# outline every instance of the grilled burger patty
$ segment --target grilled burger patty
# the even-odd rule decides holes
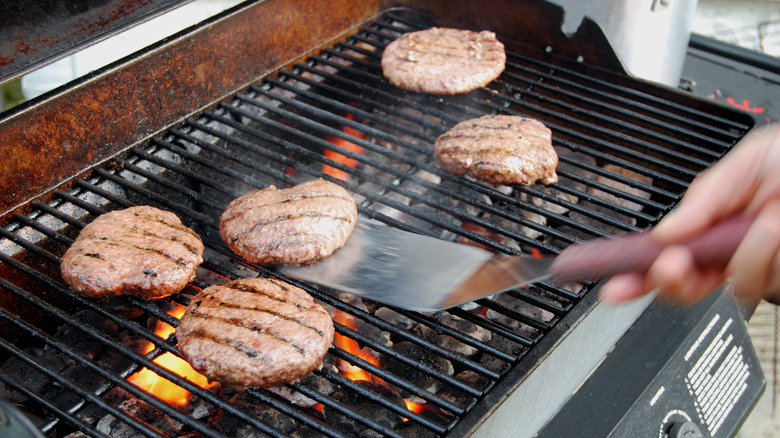
[[[495,33],[488,31],[475,32],[467,30],[433,27],[426,30],[404,34],[389,44],[383,51],[381,62],[384,76],[393,84],[401,88],[411,91],[445,95],[465,93],[488,84],[500,75],[505,68],[506,56],[503,44],[497,40]]]
[[[319,367],[333,340],[334,330],[332,319],[326,310],[314,302],[311,296],[301,289],[276,279],[266,278],[247,278],[208,287],[192,299],[176,330],[179,351],[192,367],[209,378],[240,390],[255,386],[274,386],[303,377]]]
[[[221,237],[231,250],[252,262],[268,265],[283,263],[290,264],[307,264],[328,256],[345,243],[357,220],[357,208],[354,200],[348,192],[338,185],[318,178],[281,191],[274,186],[252,191],[232,201],[221,216],[219,229]]]
[[[558,156],[551,144],[551,130],[538,120],[516,116],[502,115],[489,115],[459,123],[435,140],[434,154],[441,167],[450,172],[459,175],[465,175],[491,183],[500,184],[531,184],[537,181],[546,184],[557,182],[556,168],[558,163]]]
[[[201,264],[204,247],[199,236],[181,223],[180,219],[173,213],[148,206],[137,206],[101,215],[83,229],[62,258],[60,267],[63,280],[74,290],[88,297],[99,297],[122,294],[126,294],[149,298],[159,298],[178,292],[194,278],[196,267]]]

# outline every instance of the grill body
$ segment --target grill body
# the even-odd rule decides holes
[[[238,259],[221,242],[215,226],[227,202],[253,188],[290,185],[321,176],[343,185],[355,196],[361,214],[412,232],[481,245],[498,252],[554,254],[578,240],[647,228],[675,206],[693,178],[724,155],[755,123],[749,116],[681,92],[627,76],[598,28],[587,19],[571,39],[560,33],[561,8],[537,2],[417,2],[413,7],[394,2],[296,2],[274,0],[244,4],[62,89],[4,115],[0,123],[0,182],[4,188],[0,257],[0,322],[4,332],[0,345],[10,359],[0,366],[1,389],[35,416],[38,428],[56,436],[78,431],[97,434],[95,415],[109,416],[145,436],[165,436],[173,433],[152,427],[111,397],[120,389],[202,436],[232,435],[239,426],[272,436],[377,434],[387,436],[433,436],[470,434],[512,394],[538,388],[550,401],[521,426],[528,435],[538,429],[649,304],[649,297],[619,311],[597,305],[596,284],[540,284],[435,315],[376,308],[300,284],[334,313],[343,312],[361,324],[336,323],[337,333],[375,351],[386,363],[376,365],[337,345],[331,348],[326,362],[356,365],[389,384],[392,395],[346,378],[331,366],[321,369],[311,379],[286,385],[286,391],[313,399],[323,410],[304,407],[263,388],[239,395],[227,389],[206,391],[151,361],[164,353],[177,354],[175,338],[156,335],[148,321],[177,325],[166,311],[173,304],[185,305],[198,290],[226,279],[279,273]],[[176,212],[207,243],[206,260],[193,284],[169,300],[147,301],[124,297],[99,302],[82,298],[65,286],[58,274],[59,258],[85,224],[106,211],[138,204],[153,205]],[[561,161],[557,185],[502,188],[448,175],[434,163],[430,148],[436,137],[461,120],[494,112],[536,117],[550,126]],[[467,95],[445,98],[407,93],[392,87],[382,78],[379,63],[382,48],[400,34],[434,25],[494,30],[508,48],[508,70],[494,83]],[[229,419],[225,425],[154,398],[124,380],[144,366],[191,392],[209,410]],[[383,422],[334,396],[334,386],[365,404],[408,421]],[[450,364],[451,371],[421,361],[397,346],[409,344]],[[392,400],[399,395],[423,401],[431,409],[414,414]],[[326,157],[328,149],[357,161],[354,167]],[[434,382],[435,388],[411,379],[411,368]],[[152,351],[142,354],[130,345],[142,341],[152,342]],[[323,166],[336,167],[348,176],[343,180],[326,173]],[[374,330],[391,344],[368,336]],[[577,364],[567,360],[567,354],[579,354]],[[343,142],[364,148],[360,154]],[[402,372],[387,364],[403,364]]]

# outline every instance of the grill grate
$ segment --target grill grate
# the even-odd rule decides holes
[[[377,388],[347,379],[331,365],[285,388],[322,405],[322,410],[301,406],[267,389],[252,389],[241,395],[225,388],[203,389],[152,361],[165,352],[177,355],[175,338],[160,338],[152,328],[158,320],[175,327],[178,320],[165,312],[171,304],[186,305],[192,295],[211,284],[242,277],[277,275],[275,271],[238,260],[218,238],[218,218],[229,201],[253,188],[292,185],[322,175],[325,164],[348,174],[346,181],[323,175],[353,192],[362,214],[405,230],[453,240],[469,241],[502,252],[555,254],[575,241],[646,228],[676,204],[691,179],[723,155],[751,126],[731,113],[720,115],[671,90],[655,90],[631,80],[611,81],[578,61],[558,57],[543,50],[509,42],[507,72],[485,88],[462,96],[441,97],[402,92],[383,81],[379,61],[383,46],[402,33],[434,25],[430,17],[406,12],[386,15],[346,40],[275,76],[264,79],[118,157],[45,203],[37,202],[31,215],[17,215],[1,232],[2,293],[26,304],[24,310],[0,307],[0,317],[11,329],[0,341],[6,361],[0,364],[0,394],[21,405],[43,431],[59,437],[77,431],[92,437],[109,434],[99,423],[106,414],[143,436],[231,436],[242,426],[270,436],[318,434],[334,437],[354,434],[336,418],[345,417],[367,436],[440,436],[452,429],[565,316],[573,311],[594,284],[563,285],[543,283],[445,312],[422,314],[394,309],[372,309],[343,296],[335,297],[297,282],[330,310],[345,312],[365,327],[357,329],[335,321],[336,333],[369,347],[387,362],[399,364],[435,382],[436,391],[334,344],[326,361],[345,360],[387,383],[394,392],[424,402],[430,409],[416,414]],[[196,279],[179,295],[154,302],[121,296],[101,302],[80,297],[63,284],[58,273],[59,259],[83,226],[103,212],[143,203],[174,211],[204,239],[207,249]],[[497,187],[450,175],[436,166],[430,151],[436,137],[463,119],[499,112],[539,118],[553,130],[554,144],[560,155],[559,183],[551,186]],[[204,408],[176,407],[146,393],[125,380],[144,366],[190,392]],[[152,406],[180,427],[176,433],[127,410],[116,396],[118,388]],[[394,348],[405,342],[451,364],[449,372]],[[361,408],[364,403],[407,420],[391,426]],[[333,396],[333,387],[360,399],[356,407]],[[325,149],[355,160],[355,167],[325,157]],[[134,346],[144,340],[154,345],[152,351],[142,355]],[[368,332],[380,332],[393,346],[378,340]],[[361,146],[362,154],[343,142]]]

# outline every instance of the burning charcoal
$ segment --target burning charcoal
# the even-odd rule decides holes
[[[456,388],[447,386],[436,394],[441,398],[458,406],[468,406],[473,400],[472,396]],[[471,370],[466,370],[454,375],[457,380],[477,389],[483,389],[490,383],[489,379]]]
[[[426,196],[432,196],[432,190],[413,181],[406,181],[401,184],[401,187],[419,195]],[[423,170],[419,170],[413,175],[416,177],[423,180],[437,185],[441,183],[441,177],[439,176]],[[412,205],[420,201],[412,201]]]
[[[439,317],[439,322],[456,330],[461,333],[471,337],[480,342],[488,342],[492,336],[492,332],[471,322],[465,320],[461,318],[442,312]],[[452,337],[447,335],[435,333],[433,329],[421,327],[421,334],[427,338],[432,339],[440,346],[459,355],[466,357],[471,357],[479,351],[478,349],[459,341]]]
[[[49,382],[49,379],[44,375],[26,364],[16,357],[12,357],[2,365],[2,373],[6,375],[10,379],[17,382],[21,385],[33,392],[41,392]],[[48,348],[41,349],[35,348],[26,348],[25,351],[52,371],[57,372],[61,371],[65,365],[63,357]],[[8,396],[9,401],[13,403],[22,403],[28,398],[14,389],[7,388]]]
[[[507,352],[515,356],[522,356],[524,347],[517,343],[506,338],[498,336],[494,336],[488,344],[491,347],[501,351]],[[479,364],[494,372],[501,373],[505,371],[510,365],[509,363],[492,355],[485,353],[479,359]]]
[[[593,212],[597,216],[601,216],[621,222],[634,227],[637,223],[635,218],[623,214],[607,206],[602,206],[586,201],[580,201],[579,205]],[[576,222],[589,225],[598,230],[607,234],[618,235],[625,233],[626,231],[588,216],[571,210],[569,217]],[[567,227],[562,227],[558,230],[564,231],[577,237],[584,240],[588,240],[595,237],[588,233]]]
[[[114,405],[118,405],[127,400],[134,397],[131,393],[120,387],[115,387],[106,393],[105,398],[107,402]]]
[[[514,192],[514,188],[511,186],[509,186],[501,184],[493,184],[492,186],[494,190],[507,196],[509,196]],[[468,178],[473,180],[471,177]]]
[[[467,406],[473,401],[473,397],[457,388],[447,386],[441,390],[436,394],[443,399],[458,406]],[[455,375],[455,378],[473,388],[479,389],[483,389],[490,383],[490,379],[480,375],[475,372],[470,370],[462,371]]]
[[[280,386],[266,387],[265,389],[285,399],[298,406],[307,407],[314,407],[318,402],[306,396],[287,385],[278,385]],[[301,385],[314,390],[323,395],[329,395],[337,390],[338,386],[334,383],[322,377],[313,374],[303,378],[299,381]],[[337,367],[332,364],[322,365],[330,368],[334,373],[338,373]]]
[[[190,401],[190,405],[192,409],[191,416],[196,419],[202,419],[208,417],[210,413],[211,408],[210,404],[204,401],[199,399],[194,399],[196,400]]]
[[[557,170],[559,174],[559,184],[565,183],[565,185],[579,191],[584,191],[588,188],[583,184],[579,182],[569,180],[566,175],[569,174],[586,179],[594,179],[595,175],[583,167],[596,167],[596,161],[594,157],[583,153],[575,152],[565,148],[560,147],[555,149],[559,156],[577,163],[577,164],[570,164],[563,160],[559,160]]]
[[[564,215],[569,211],[569,208],[556,202],[547,200],[537,196],[533,196],[532,194],[522,193],[520,200],[528,202],[529,199],[535,206],[555,214]],[[569,203],[576,204],[578,201],[578,197],[574,195],[556,190],[552,187],[544,186],[535,187],[534,190],[548,195]]]
[[[358,318],[354,318],[355,324],[355,329],[362,335],[370,339],[373,344],[382,345],[388,347],[392,347],[393,343],[390,337],[390,334],[363,320]]]
[[[526,302],[512,297],[506,294],[500,294],[495,297],[494,301],[513,311],[525,316],[535,321],[543,322],[548,322],[552,320],[554,316],[552,313]],[[532,338],[538,334],[538,330],[515,319],[515,317],[505,315],[497,311],[490,309],[486,313],[487,318],[506,326],[515,331],[527,337]]]
[[[441,182],[440,186],[448,191],[459,193],[470,198],[474,198],[478,201],[487,205],[494,205],[493,201],[488,194],[466,188],[455,181],[451,180],[445,180]],[[449,210],[462,210],[471,216],[480,216],[483,212],[483,208],[457,200],[449,196],[442,195],[439,201],[445,205]]]
[[[438,356],[433,355],[429,352],[414,344],[409,342],[400,342],[393,347],[393,350],[421,365],[438,373],[449,376],[454,373],[454,369],[451,363],[447,360]],[[423,389],[432,392],[436,391],[441,382],[427,373],[388,356],[382,356],[381,360],[381,364],[383,368],[397,376],[401,376],[406,380]],[[401,394],[406,397],[410,394]]]
[[[322,433],[306,427],[303,427],[292,432],[290,435],[291,438],[322,438]]]
[[[600,175],[596,177],[596,181],[607,186],[628,194],[644,199],[649,199],[651,195],[645,191],[611,179],[604,176]],[[636,203],[591,187],[587,190],[591,194],[607,201],[635,211],[641,211],[643,206]],[[628,169],[625,169],[612,164],[608,164],[602,167],[606,170],[621,176],[641,183],[645,185],[652,185],[652,178],[637,173]]]
[[[121,410],[147,424],[153,424],[161,419],[163,415],[160,411],[142,400],[135,398],[127,400],[117,407]],[[118,419],[112,415],[106,415],[97,423],[96,428],[98,431],[114,438],[134,438],[138,436],[138,432],[128,424]]]
[[[397,429],[403,422],[403,417],[378,404],[374,400],[343,387],[333,395],[334,400],[371,422],[390,429]],[[331,426],[348,436],[366,438],[378,438],[383,436],[377,432],[329,407],[325,405],[324,414]],[[371,391],[374,397],[380,397],[404,409],[406,405],[403,399],[382,386],[368,381],[358,381],[354,383]]]
[[[107,298],[103,303],[103,305],[106,309],[126,319],[133,319],[141,316],[144,312],[143,310],[129,303],[125,296],[112,296]]]
[[[531,222],[533,222],[541,226],[545,226],[547,223],[547,218],[539,214],[528,211],[523,211],[522,214],[523,218]],[[543,232],[529,227],[521,226],[520,229],[520,233],[526,236],[530,239],[534,240],[541,236]]]
[[[93,359],[102,349],[102,344],[93,337],[81,330],[71,325],[65,324],[59,328],[54,337],[59,340],[64,341],[75,351],[86,358]],[[113,322],[91,310],[81,310],[72,316],[77,320],[93,327],[102,334],[109,335],[117,332],[118,326]]]
[[[396,114],[380,113],[384,122],[389,126],[385,127],[396,137],[405,142],[417,145],[424,145],[423,140],[419,139],[420,135],[437,135],[441,133],[438,130],[441,123],[441,119],[431,114],[424,113],[416,109],[408,107],[399,107],[400,114]],[[374,142],[390,150],[399,152],[403,154],[408,154],[411,152],[405,147],[399,147],[394,143],[381,138],[375,138]],[[431,128],[424,128],[426,124]]]
[[[539,307],[533,305],[522,300],[515,299],[508,295],[504,295],[502,296],[497,296],[496,301],[501,304],[505,305],[521,314],[541,322],[548,322],[555,318],[553,314]],[[513,303],[507,306],[507,302]]]
[[[370,179],[360,183],[359,189],[355,191],[352,195],[357,205],[359,206],[363,205],[368,202],[372,202],[364,195],[361,193],[375,193],[383,191],[382,185],[375,180]]]
[[[470,231],[478,235],[502,245],[507,244],[507,238],[503,235],[472,222],[464,222],[460,227],[466,230]],[[458,243],[474,246],[492,252],[497,252],[497,251],[485,245],[465,237],[460,237]]]
[[[417,326],[418,322],[414,320],[394,311],[394,310],[384,307],[383,307],[376,310],[375,313],[376,316],[388,322],[405,330],[410,330]]]
[[[87,404],[86,406],[79,410],[76,415],[78,419],[84,423],[89,424],[95,424],[102,418],[107,415],[106,411],[98,406],[93,404]]]
[[[394,207],[382,204],[378,204],[374,207],[377,213],[385,215],[391,218],[397,219],[406,214],[404,213]],[[410,202],[409,198],[403,195],[396,192],[390,191],[383,198],[403,205],[408,206]]]
[[[361,297],[360,300],[361,303],[364,307],[367,312],[373,315],[378,311],[384,308],[384,304],[365,298]]]
[[[402,426],[401,431],[400,431],[402,435],[407,436],[418,438],[426,438],[431,437],[431,438],[439,436],[432,431],[422,426],[412,422],[405,422]],[[423,417],[427,415],[427,413],[423,413]]]
[[[287,434],[294,430],[296,426],[294,421],[288,416],[269,406],[250,398],[245,394],[236,403],[238,408],[243,412],[254,418],[256,418],[283,434]],[[221,431],[224,435],[237,438],[259,438],[268,436],[253,426],[241,420],[230,415],[220,415],[218,420],[212,420],[214,427]]]
[[[283,385],[265,387],[266,390],[279,396],[298,406],[307,407],[311,407],[317,404],[317,402],[297,391],[293,388]]]
[[[301,384],[309,388],[314,390],[320,394],[326,395],[330,395],[338,389],[338,385],[323,377],[316,375],[311,375],[301,379]],[[325,363],[323,367],[334,373],[338,373],[336,364]]]
[[[60,374],[69,381],[76,382],[84,389],[90,391],[96,390],[100,386],[106,381],[98,374],[78,364],[73,364],[63,370]],[[48,388],[50,389],[43,394],[53,400],[54,405],[65,407],[72,406],[81,401],[82,397],[66,388],[64,388],[57,384],[53,384]]]
[[[521,225],[516,222],[505,219],[500,219],[497,225],[508,230],[515,231],[529,239],[534,240],[541,236],[544,233],[532,228]],[[537,224],[543,227],[547,225],[547,218],[539,214],[527,210],[523,210],[519,213],[524,219]],[[515,247],[518,245],[513,241],[508,241],[506,245]]]
[[[599,205],[592,202],[583,201],[579,204],[599,215],[620,221],[631,226],[637,226],[636,218],[623,214],[608,206]],[[587,192],[596,197],[616,205],[636,211],[642,211],[642,206],[638,204],[595,188],[590,187]],[[589,224],[606,233],[615,235],[624,234],[625,230],[609,225],[585,215],[575,212],[570,212],[569,217],[578,222]],[[644,199],[649,199],[650,194],[639,189],[633,188],[623,183],[598,175],[595,179],[602,184]],[[612,165],[605,165],[604,169],[635,180],[645,184],[652,184],[652,179],[641,175],[629,170]],[[575,231],[574,236],[585,239],[592,238]]]

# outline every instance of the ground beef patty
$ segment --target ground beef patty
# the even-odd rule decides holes
[[[88,297],[97,297],[126,294],[149,298],[159,298],[178,292],[194,278],[196,267],[202,263],[203,243],[197,234],[182,224],[180,220],[174,213],[147,206],[136,206],[102,215],[86,226],[63,256],[60,267],[62,278],[74,290]]]
[[[274,386],[303,377],[319,367],[333,340],[334,330],[332,319],[326,310],[314,302],[311,296],[301,289],[276,279],[247,278],[208,287],[192,299],[176,330],[179,351],[193,368],[209,378],[240,390],[255,386]]]
[[[447,132],[438,137],[434,146],[434,153],[440,165],[446,170],[458,175],[465,175],[491,183],[500,184],[529,184],[539,181],[544,184],[557,182],[556,168],[558,163],[558,157],[552,146],[550,129],[536,119],[504,115],[489,115],[459,123]]]
[[[389,44],[383,51],[381,62],[384,76],[393,84],[401,88],[417,92],[446,95],[465,93],[488,84],[500,75],[505,68],[506,58],[504,47],[493,32],[487,31],[476,32],[458,29],[432,27],[426,30],[404,34]]]
[[[232,201],[220,217],[220,235],[229,248],[249,261],[265,265],[284,264],[308,264],[328,256],[345,243],[357,220],[357,209],[354,200],[347,191],[338,185],[318,178],[281,191],[274,186],[252,191]]]

